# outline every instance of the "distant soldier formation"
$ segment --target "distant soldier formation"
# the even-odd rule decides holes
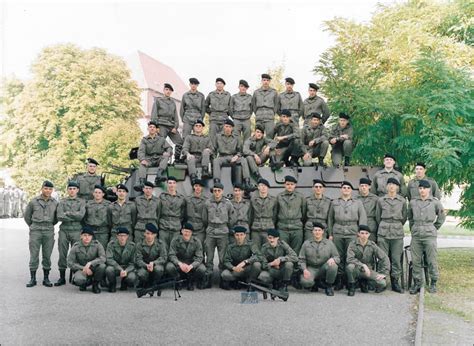
[[[0,218],[22,218],[24,214],[24,211],[28,202],[28,197],[26,192],[21,189],[17,187],[11,186],[4,187],[0,187]]]

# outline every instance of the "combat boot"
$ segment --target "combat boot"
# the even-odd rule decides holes
[[[155,179],[155,185],[159,185],[162,182],[167,180],[167,178],[163,176],[163,171],[162,169],[158,169],[157,172]]]
[[[360,280],[360,288],[362,293],[368,293],[369,289],[368,291],[368,285],[367,280]]]
[[[192,174],[190,175],[191,185],[194,185],[197,179],[197,175],[196,174]]]
[[[174,163],[183,163],[183,159],[182,161],[181,158],[182,145],[176,144],[174,149],[175,153],[174,158]]]
[[[254,173],[254,176],[256,180],[257,181],[261,179],[262,179],[262,178],[261,174],[257,171],[258,172]]]
[[[203,166],[202,169],[201,178],[203,179],[207,179],[211,176],[210,171],[210,170],[209,166]]]
[[[127,284],[125,279],[123,279],[121,280],[120,291],[126,291],[128,289]]]
[[[60,278],[59,279],[54,285],[55,286],[61,286],[66,284],[65,274],[66,270],[61,269],[60,271],[59,269],[60,274]]]
[[[79,290],[82,291],[86,291],[87,289],[87,283],[84,284],[79,286]]]
[[[256,190],[257,189],[255,185],[251,183],[250,178],[245,178],[244,181],[244,190],[247,191],[252,192]]]
[[[355,284],[353,283],[348,283],[348,294],[346,295],[350,296],[354,296],[355,294]]]
[[[324,157],[319,157],[318,160],[318,166],[322,168],[326,168],[326,164],[324,162]]]
[[[225,290],[229,290],[231,289],[229,281],[226,281],[222,280],[221,284],[221,288]]]
[[[101,289],[99,287],[99,282],[94,280],[92,284],[92,292],[95,294],[97,294],[101,293]]]
[[[397,278],[391,277],[391,281],[392,291],[399,293],[404,293],[404,291],[401,287],[399,283]]]
[[[284,292],[288,292],[288,286],[290,283],[290,281],[284,280],[282,283],[282,285],[280,289],[280,290]]]
[[[34,271],[30,271],[30,280],[26,285],[27,288],[36,286],[37,283],[36,278],[36,270]]]
[[[334,296],[334,292],[332,286],[329,286],[325,288],[325,294],[328,296]]]
[[[138,184],[134,186],[134,190],[137,192],[142,192],[144,185],[146,181],[146,178],[140,178]]]
[[[421,282],[418,280],[414,280],[414,282],[409,291],[411,295],[413,295],[419,293],[422,286]]]
[[[187,282],[187,287],[185,288],[189,291],[194,291],[195,286],[194,285],[194,280],[191,278],[189,278]]]
[[[212,288],[212,273],[208,273],[207,275],[206,273],[205,286],[203,286],[207,289]]]
[[[346,156],[344,158],[344,166],[348,167],[349,165],[350,167],[350,157]]]
[[[50,270],[47,270],[45,269],[43,270],[44,274],[43,283],[42,281],[43,286],[50,287],[54,286],[53,285],[49,279],[49,274]]]
[[[375,289],[375,293],[381,293],[386,290],[386,286],[380,287],[381,286],[377,286]]]
[[[337,275],[336,279],[335,284],[334,290],[338,291],[343,289],[343,284],[342,275]]]
[[[437,280],[432,279],[431,282],[429,289],[429,293],[433,293],[431,294],[437,293]]]
[[[109,292],[111,293],[115,293],[116,291],[116,285],[115,283],[113,284],[109,284],[108,289]]]
[[[271,169],[273,172],[279,170],[282,166],[283,165],[282,162],[277,162],[276,158],[273,156],[271,156],[270,159],[270,165]]]

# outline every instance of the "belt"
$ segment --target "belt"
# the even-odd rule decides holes
[[[340,225],[344,226],[357,225],[357,222],[355,221],[344,221],[340,222],[336,222],[335,225]]]

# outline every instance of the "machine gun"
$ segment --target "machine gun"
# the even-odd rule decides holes
[[[270,294],[271,299],[273,300],[277,297],[286,302],[287,301],[289,297],[289,293],[288,292],[271,289],[267,287],[251,282],[246,283],[248,282],[239,281],[240,284],[248,287],[248,291],[250,291],[253,289],[258,290],[256,291],[262,292],[264,300],[268,298],[268,294]]]
[[[161,296],[161,289],[168,287],[173,287],[174,293],[174,300],[177,301],[181,296],[179,291],[181,284],[187,281],[186,279],[178,280],[172,279],[163,280],[159,282],[148,288],[141,288],[136,290],[137,297],[140,298],[147,294],[151,297],[153,296],[155,291],[157,291],[157,296]]]

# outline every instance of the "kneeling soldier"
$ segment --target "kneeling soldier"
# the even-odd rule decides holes
[[[164,273],[164,266],[167,261],[167,253],[165,244],[161,240],[157,239],[158,228],[152,223],[147,223],[145,226],[144,238],[141,243],[137,243],[136,256],[136,265],[138,269],[137,274],[139,281],[139,285],[142,287],[155,284],[161,279]]]
[[[354,296],[355,292],[355,285],[357,278],[366,279],[361,282],[361,292],[368,293],[367,280],[372,281],[376,287],[375,292],[379,293],[384,291],[386,287],[386,277],[389,273],[390,267],[388,257],[383,250],[376,245],[373,241],[369,240],[370,230],[368,226],[360,224],[357,238],[349,244],[347,252],[347,261],[346,272],[348,280],[348,296]],[[378,272],[371,269],[375,267],[374,259],[377,259],[377,266]]]
[[[285,242],[279,239],[280,235],[279,231],[276,229],[269,229],[267,232],[267,238],[268,242],[263,245],[261,249],[262,263],[262,271],[257,279],[268,285],[272,284],[276,280],[282,280],[282,289],[287,292],[287,287],[290,282],[293,272],[295,263],[297,263],[298,258],[294,250]],[[273,288],[279,288],[278,285],[273,284]]]
[[[135,264],[136,250],[135,243],[129,240],[129,232],[127,228],[123,227],[118,227],[116,230],[116,239],[109,242],[106,252],[106,262],[107,266],[106,271],[106,275],[109,286],[109,292],[116,292],[116,276],[119,275],[121,279],[121,285],[120,290],[127,290],[127,287],[134,287],[136,281]]]
[[[246,236],[247,228],[242,226],[235,226],[233,229],[235,241],[227,247],[224,257],[224,268],[225,268],[221,274],[222,282],[222,288],[227,290],[230,288],[229,283],[238,280],[251,281],[256,279],[260,273],[261,269],[261,264],[259,260],[258,250],[248,240]]]
[[[314,286],[317,291],[317,287],[314,280],[316,280],[324,278],[323,286],[325,287],[326,296],[334,296],[333,287],[334,282],[337,274],[338,266],[340,259],[337,249],[331,240],[325,238],[324,224],[318,222],[314,222],[312,231],[313,239],[305,241],[299,254],[299,264],[304,273],[301,276],[301,284],[303,288],[311,288]]]
[[[93,228],[89,226],[84,226],[81,232],[80,240],[74,244],[69,253],[67,260],[68,267],[74,272],[72,280],[73,284],[79,286],[81,291],[85,291],[89,280],[92,280],[92,293],[100,293],[99,283],[103,278],[106,266],[105,265],[105,261],[106,261],[104,248],[102,246],[97,240],[93,240],[94,232]]]

